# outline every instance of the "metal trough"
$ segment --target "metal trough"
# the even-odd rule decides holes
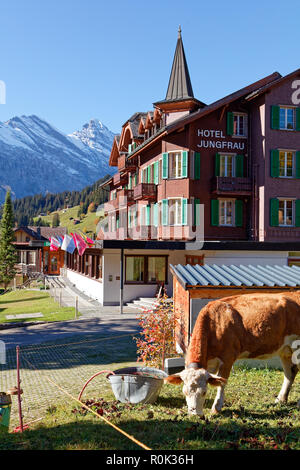
[[[123,403],[153,403],[157,398],[164,382],[164,378],[169,375],[165,372],[156,368],[144,367],[129,367],[120,369],[114,371],[114,375],[110,375],[107,377],[111,384],[112,390],[117,400]]]

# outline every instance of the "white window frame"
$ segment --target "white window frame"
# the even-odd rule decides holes
[[[183,198],[177,197],[170,197],[172,198],[168,198],[168,225],[171,226],[182,226],[182,202]],[[172,206],[170,205],[170,201],[175,201],[175,210],[173,208],[174,212],[174,224],[171,224],[171,207],[174,206],[174,203]],[[180,216],[178,219],[178,201],[180,201],[180,205],[179,203],[180,209]]]
[[[221,172],[221,159],[224,158],[225,158],[225,175],[220,175],[223,177],[228,177],[227,171],[228,163],[227,164],[228,160],[227,157],[231,157],[232,159],[232,176],[230,177],[235,177],[236,167],[236,154],[226,153],[220,153],[220,174]]]
[[[285,224],[287,223],[279,224],[281,223],[277,224],[281,227],[286,227],[290,228],[291,227],[295,227],[295,199],[291,198],[279,198],[279,202],[284,202],[284,215],[283,213],[284,222],[286,222],[286,214],[287,210],[286,206],[286,202],[292,202],[292,224]]]
[[[247,113],[233,112],[233,117],[243,117],[243,121],[244,133],[242,134],[238,133],[234,133],[233,136],[234,137],[242,138],[246,138],[248,134],[248,117]],[[237,131],[239,131],[239,121],[237,121],[238,123],[237,127]]]
[[[168,153],[168,166],[169,172],[168,170],[169,175],[169,179],[180,179],[184,177],[182,176],[183,170],[183,151],[177,150],[176,151],[172,151]],[[173,161],[172,156],[172,155],[176,154],[175,161],[175,176],[171,175],[172,171],[171,170],[172,167],[171,162]],[[179,159],[180,161],[180,165],[181,171],[179,175]]]
[[[279,173],[281,168],[280,165],[280,153],[284,153],[285,155],[284,176],[283,176],[279,174],[279,176],[281,178],[294,178],[295,176],[295,168],[296,156],[296,152],[293,150],[289,150],[279,149]],[[292,153],[293,157],[292,174],[293,175],[289,176],[287,174],[287,153]]]
[[[219,226],[230,227],[234,227],[235,225],[235,199],[227,198],[229,199],[222,198],[220,199],[219,200]],[[225,223],[221,223],[221,204],[224,203],[225,203],[225,222],[227,218],[227,206],[226,208],[228,202],[231,202],[232,204],[232,222],[231,224]]]
[[[279,129],[281,130],[294,131],[296,128],[296,115],[295,110],[296,108],[292,106],[283,106],[279,105],[280,110],[279,113]],[[288,110],[292,110],[293,112],[293,126],[292,128],[288,128],[287,125],[287,112]],[[284,110],[285,112],[285,127],[281,127],[281,121],[280,116],[281,110]]]

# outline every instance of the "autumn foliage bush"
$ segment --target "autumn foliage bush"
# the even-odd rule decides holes
[[[164,363],[164,358],[176,355],[175,340],[175,319],[173,303],[165,296],[159,300],[157,307],[152,310],[147,310],[145,309],[139,318],[139,325],[141,326],[142,330],[139,338],[134,338],[137,345],[137,349],[138,361],[142,362],[147,366],[163,369]]]

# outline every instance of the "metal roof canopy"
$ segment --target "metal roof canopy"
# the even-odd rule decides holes
[[[171,271],[185,288],[194,287],[273,287],[300,287],[300,267],[296,266],[278,265],[226,265],[206,264],[202,266],[198,265],[179,265],[174,266],[170,265]]]

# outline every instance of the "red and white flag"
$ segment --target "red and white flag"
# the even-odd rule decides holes
[[[58,239],[54,237],[51,237],[50,240],[50,251],[58,251],[58,250],[60,247],[60,243]]]

